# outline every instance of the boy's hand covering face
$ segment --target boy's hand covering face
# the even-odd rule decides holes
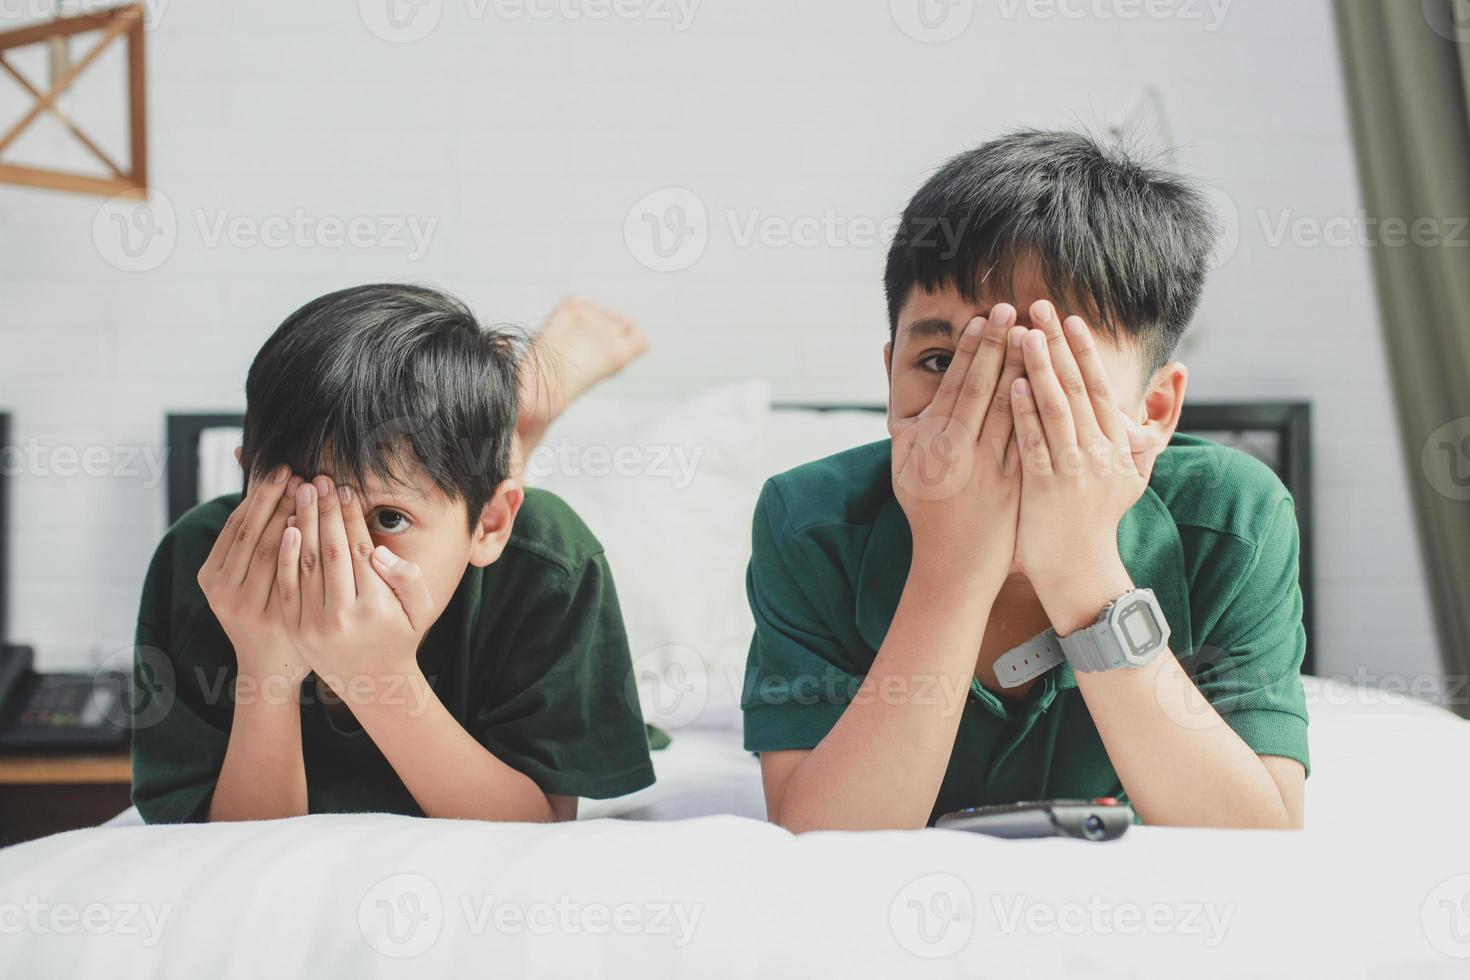
[[[339,694],[351,698],[355,678],[373,685],[388,677],[407,675],[415,669],[419,642],[434,620],[435,607],[425,580],[417,564],[400,559],[384,546],[375,548],[364,519],[359,495],[344,487],[334,487],[327,477],[319,477],[312,483],[304,483],[296,490],[296,525],[284,529],[275,577],[284,627],[313,671],[330,681]]]
[[[987,317],[974,317],[965,328],[931,403],[913,418],[897,418],[891,404],[888,427],[892,438],[892,478],[895,492],[909,522],[917,551],[941,550],[963,559],[997,584],[1008,572],[1014,548],[1020,485],[1010,407],[1010,385],[1023,371],[1019,342],[1025,331],[1015,325],[1015,309],[1006,304],[997,304]]]
[[[1117,560],[1117,529],[1122,516],[1144,493],[1154,460],[1162,447],[1121,410],[1113,393],[1092,332],[1082,317],[1072,316],[1063,325],[1052,303],[1039,300],[1031,309],[1031,322],[1039,328],[1025,331],[1023,343],[1025,377],[1012,381],[1014,426],[1022,467],[1022,489],[1016,556],[1020,568],[1038,587]]]
[[[282,621],[275,584],[277,545],[296,506],[296,490],[301,481],[282,465],[266,479],[249,488],[243,499],[227,520],[196,578],[211,608],[234,648],[239,673],[262,681],[277,677],[287,684],[296,684],[309,672]]]

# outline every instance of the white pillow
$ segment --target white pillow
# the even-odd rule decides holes
[[[803,464],[850,449],[888,438],[885,412],[841,409],[819,411],[815,410],[782,408],[770,412],[766,428],[766,445],[762,461],[767,476],[778,474]]]
[[[576,510],[603,544],[617,584],[645,717],[663,727],[741,728],[738,698],[752,626],[743,588],[753,509],[763,477],[763,435],[770,397],[767,383],[753,381],[720,386],[688,399],[621,399],[592,396],[578,401],[554,424],[527,463],[526,482],[556,492]]]

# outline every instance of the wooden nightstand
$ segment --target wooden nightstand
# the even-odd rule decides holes
[[[130,806],[131,767],[128,752],[107,754],[78,754],[60,753],[0,755],[0,845],[13,844],[59,832],[93,826],[113,817]]]

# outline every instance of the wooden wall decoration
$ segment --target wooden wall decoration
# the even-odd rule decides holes
[[[126,195],[147,197],[147,142],[144,7],[139,2],[114,9],[61,18],[0,33],[0,70],[19,84],[35,100],[26,113],[0,135],[0,182],[105,196]],[[113,42],[120,39],[126,44],[127,56],[130,158],[126,169],[117,163],[62,111],[57,101]],[[94,176],[72,172],[6,163],[3,155],[31,124],[47,112],[56,119],[104,166],[109,176]],[[40,91],[5,58],[6,52],[33,45],[53,45],[61,39],[100,31],[94,46],[51,81],[48,91]]]

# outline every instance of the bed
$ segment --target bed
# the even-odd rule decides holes
[[[657,785],[619,800],[586,801],[573,826],[494,825],[359,813],[240,825],[142,827],[131,812],[106,825],[0,850],[0,977],[93,977],[711,976],[1456,977],[1470,975],[1470,852],[1460,815],[1470,811],[1470,780],[1456,778],[1470,752],[1470,725],[1442,709],[1394,695],[1306,676],[1314,762],[1302,834],[1134,827],[1122,840],[1101,846],[1066,840],[1005,842],[944,831],[793,836],[764,822],[758,761],[740,749],[738,693],[749,623],[741,580],[752,504],[764,476],[828,452],[882,437],[883,416],[865,408],[773,406],[766,387],[752,382],[676,400],[589,399],[554,428],[527,478],[567,497],[604,540],[620,587],[646,715],[673,732],[673,745],[656,755]],[[1295,491],[1309,540],[1306,415],[1299,406],[1215,406],[1186,423],[1266,454]],[[239,488],[229,463],[239,417],[175,417],[173,505]],[[590,464],[613,447],[635,447],[636,464],[618,471]]]

